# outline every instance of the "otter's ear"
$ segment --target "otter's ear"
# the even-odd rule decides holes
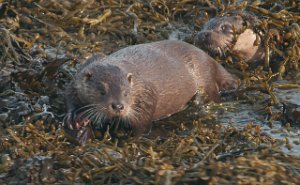
[[[132,78],[133,74],[132,73],[128,73],[127,75],[127,79],[131,86],[132,86],[133,82],[132,84]]]
[[[85,71],[85,74],[86,80],[90,80],[92,76],[92,72],[90,71]]]

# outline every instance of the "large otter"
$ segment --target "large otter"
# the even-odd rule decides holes
[[[241,59],[242,59],[246,62],[252,62],[259,61],[263,60],[265,55],[263,43],[261,41],[261,37],[256,33],[252,29],[258,21],[256,17],[250,14],[243,14],[239,15],[237,14],[235,15],[221,16],[210,19],[207,23],[204,24],[200,32],[197,33],[194,40],[194,44],[198,47],[208,52],[212,56],[224,56],[227,51],[231,51]]]
[[[206,100],[219,101],[219,91],[236,88],[236,80],[219,64],[207,54],[193,45],[180,41],[173,41],[167,40],[152,43],[129,46],[101,59],[96,57],[89,59],[76,75],[66,91],[66,99],[68,110],[68,114],[65,120],[68,129],[82,129],[91,122],[93,127],[104,128],[108,126],[118,125],[119,128],[132,130],[134,135],[140,135],[150,130],[153,121],[164,118],[181,110],[193,97],[196,93],[205,94]],[[83,139],[79,137],[79,140],[86,140],[86,134]]]

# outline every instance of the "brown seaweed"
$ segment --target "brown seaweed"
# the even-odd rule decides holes
[[[116,50],[129,45],[167,39],[171,32],[183,26],[187,31],[187,41],[192,41],[194,31],[199,30],[209,18],[231,12],[248,11],[260,18],[254,29],[263,34],[266,56],[264,64],[253,67],[242,61],[236,63],[231,60],[234,55],[229,55],[226,60],[216,59],[242,78],[238,92],[229,95],[229,101],[239,100],[251,104],[270,126],[271,132],[285,133],[300,128],[293,123],[299,123],[299,105],[278,96],[278,90],[299,90],[299,86],[300,28],[300,3],[294,0],[286,1],[245,1],[239,5],[238,1],[204,0],[143,0],[139,1],[121,0],[88,1],[70,0],[65,1],[55,0],[49,1],[45,0],[35,1],[0,1],[0,120],[1,129],[0,144],[0,183],[67,184],[241,184],[300,184],[300,157],[283,151],[283,147],[289,150],[300,145],[300,140],[276,139],[262,129],[263,125],[254,121],[237,127],[230,123],[222,124],[218,122],[218,115],[236,108],[234,103],[227,107],[223,104],[207,104],[190,108],[168,120],[163,120],[155,125],[164,131],[165,137],[132,139],[120,140],[113,138],[107,133],[101,136],[95,131],[96,139],[82,146],[72,142],[62,128],[61,122],[65,112],[63,93],[65,87],[72,77],[80,63],[97,52],[108,54]],[[285,125],[280,129],[271,129],[279,120]],[[288,80],[282,83],[277,79]]]

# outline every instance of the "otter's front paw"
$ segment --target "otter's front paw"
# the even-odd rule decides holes
[[[91,127],[89,126],[90,120],[86,118],[82,118],[78,116],[71,114],[73,113],[69,113],[65,116],[64,121],[64,125],[63,125],[65,133],[67,134],[68,138],[71,138],[69,139],[74,140],[81,144],[85,144],[89,139],[93,139],[94,137],[93,131]]]
[[[232,78],[233,79],[223,79],[220,84],[220,90],[223,91],[235,91],[238,87],[238,82],[237,80]]]
[[[71,130],[78,130],[89,125],[90,121],[89,119],[85,117],[81,117],[73,114],[74,113],[67,113],[67,115],[65,117],[63,122],[64,126],[65,127],[66,127]]]

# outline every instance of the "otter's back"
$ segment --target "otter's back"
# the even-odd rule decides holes
[[[139,79],[152,83],[158,93],[158,100],[156,110],[154,114],[154,119],[159,119],[161,118],[177,112],[188,103],[196,93],[199,82],[195,77],[193,71],[195,65],[191,54],[197,52],[203,52],[202,55],[207,56],[204,52],[189,44],[179,41],[160,41],[152,43],[136,45],[125,48],[118,51],[109,56],[102,61],[116,65],[137,77]],[[205,67],[206,62],[203,62],[203,67]],[[195,64],[199,67],[199,61]],[[208,70],[207,75],[211,74]]]

